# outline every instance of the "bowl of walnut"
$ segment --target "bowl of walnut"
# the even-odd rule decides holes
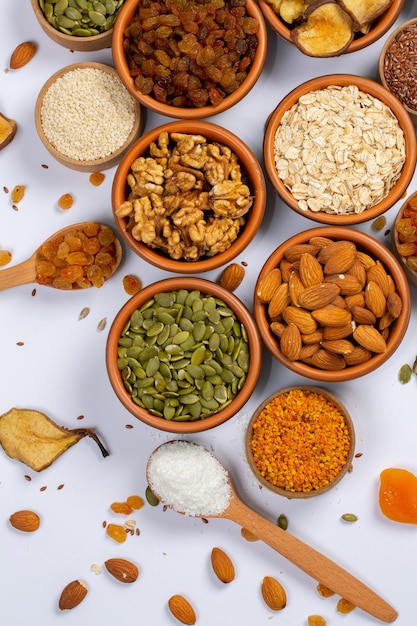
[[[392,26],[398,17],[404,5],[404,0],[376,0],[372,2],[364,2],[357,0],[259,0],[259,4],[266,20],[274,32],[284,40],[294,45],[304,54],[308,56],[321,58],[332,57],[361,50],[379,40]]]
[[[265,166],[269,179],[281,199],[296,212],[318,222],[342,226],[357,224],[374,219],[392,207],[404,194],[413,176],[416,167],[417,141],[413,123],[401,102],[379,83],[364,77],[347,74],[334,74],[314,78],[298,86],[282,99],[269,118],[265,133],[263,150]]]
[[[249,245],[261,225],[266,205],[266,182],[261,167],[251,150],[232,132],[209,122],[184,120],[164,124],[145,133],[129,150],[116,170],[112,191],[112,203],[115,222],[121,236],[129,247],[147,262],[166,271],[184,274],[194,274],[216,269],[230,262]]]
[[[407,330],[411,307],[410,291],[406,277],[398,261],[388,248],[367,233],[344,227],[317,227],[297,234],[279,246],[266,261],[258,277],[254,295],[254,315],[265,346],[276,359],[290,370],[307,378],[325,382],[338,382],[358,378],[375,370],[387,361],[399,346]]]
[[[206,2],[173,0],[169,2],[154,3],[151,8],[146,0],[127,0],[115,24],[112,45],[113,59],[118,72],[127,89],[143,105],[159,114],[181,119],[201,119],[223,112],[243,99],[258,80],[265,62],[267,45],[266,25],[262,14],[255,0],[242,0],[237,3],[220,3],[210,0]]]

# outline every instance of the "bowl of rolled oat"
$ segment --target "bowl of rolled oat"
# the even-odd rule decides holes
[[[308,498],[325,493],[338,484],[351,468],[355,446],[355,433],[352,418],[343,404],[335,395],[324,389],[315,386],[301,385],[282,389],[266,398],[255,411],[248,425],[245,438],[245,447],[248,463],[254,475],[261,485],[278,494],[290,498]]]
[[[45,82],[38,95],[35,107],[35,124],[40,140],[51,155],[62,164],[72,169],[87,172],[96,172],[116,166],[141,133],[143,124],[143,117],[140,104],[131,96],[121,81],[113,67],[98,62],[82,62],[67,66],[57,71]]]
[[[403,23],[391,33],[385,42],[379,58],[378,70],[381,83],[385,87],[400,100],[409,114],[415,126],[417,126],[417,92],[415,87],[417,79],[417,18],[413,18]]]
[[[256,234],[262,222],[266,203],[266,184],[262,169],[255,156],[246,144],[230,131],[210,122],[182,120],[168,123],[155,128],[142,135],[127,153],[116,170],[112,191],[112,203],[115,222],[121,236],[129,247],[144,260],[166,271],[184,274],[194,274],[215,269],[225,265],[244,251]]]
[[[283,98],[269,118],[265,132],[263,152],[266,171],[273,186],[282,200],[296,212],[318,222],[336,225],[352,225],[374,219],[389,209],[402,197],[414,174],[417,154],[417,141],[412,121],[401,102],[380,84],[364,77],[346,74],[335,74],[314,78],[300,85]]]
[[[321,226],[298,233],[280,245],[269,257],[261,270],[255,287],[253,311],[264,344],[274,358],[293,372],[306,378],[328,383],[352,380],[372,372],[385,363],[394,353],[402,341],[408,326],[411,308],[410,288],[403,270],[395,255],[383,244],[369,235],[353,228]]]
[[[238,2],[194,1],[174,0],[152,4],[152,15],[147,0],[126,0],[114,27],[112,50],[115,66],[123,82],[130,92],[140,103],[159,114],[178,119],[202,119],[225,111],[240,101],[253,88],[261,73],[265,62],[267,46],[267,32],[263,15],[255,0],[242,0]]]

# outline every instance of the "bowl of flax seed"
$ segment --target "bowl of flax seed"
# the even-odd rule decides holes
[[[381,51],[378,68],[379,78],[383,86],[399,99],[410,116],[410,117],[417,128],[417,18],[413,18],[400,25],[387,39]]]
[[[285,388],[269,396],[256,410],[247,427],[245,442],[246,455],[250,468],[260,484],[277,494],[290,498],[307,498],[323,494],[340,482],[351,467],[355,445],[355,434],[353,422],[346,408],[333,394],[319,387],[302,385]]]

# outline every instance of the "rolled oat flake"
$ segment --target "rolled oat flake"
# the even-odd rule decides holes
[[[147,477],[151,489],[164,503],[177,512],[183,513],[190,516],[205,516],[220,515],[228,507],[231,497],[231,490],[226,471],[217,459],[204,447],[190,442],[178,440],[167,442],[156,449],[149,458],[147,470]]]

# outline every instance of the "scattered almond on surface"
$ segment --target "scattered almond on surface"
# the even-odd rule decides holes
[[[240,265],[236,263],[232,263],[225,268],[221,274],[218,282],[220,286],[232,292],[240,285],[244,277],[245,273],[244,268]]]
[[[112,558],[105,561],[104,564],[108,572],[115,578],[119,581],[123,583],[131,583],[136,581],[139,575],[139,570],[137,566],[130,561],[124,559],[118,558]]]
[[[0,112],[0,150],[7,146],[13,139],[17,131],[17,123],[13,120],[8,118]]]
[[[264,600],[266,604],[271,610],[278,611],[282,610],[286,605],[287,600],[285,591],[279,581],[274,578],[270,576],[264,576],[261,586],[261,593]]]
[[[174,617],[184,624],[191,626],[196,623],[196,615],[194,610],[192,606],[188,600],[181,595],[173,595],[168,601],[168,605],[170,610]]]
[[[23,532],[33,532],[39,529],[40,523],[40,518],[38,514],[30,510],[21,510],[12,514],[9,519],[10,523],[14,528]]]
[[[211,553],[211,561],[212,567],[214,572],[221,582],[225,583],[229,583],[234,580],[235,576],[235,569],[232,561],[230,557],[222,550],[220,548],[214,547]]]
[[[12,53],[9,65],[11,70],[16,70],[26,66],[36,53],[37,47],[33,42],[26,41],[18,45]]]
[[[62,611],[66,610],[70,610],[74,608],[82,602],[88,593],[88,589],[84,582],[78,580],[74,580],[67,584],[62,591],[59,600],[58,606]]]

